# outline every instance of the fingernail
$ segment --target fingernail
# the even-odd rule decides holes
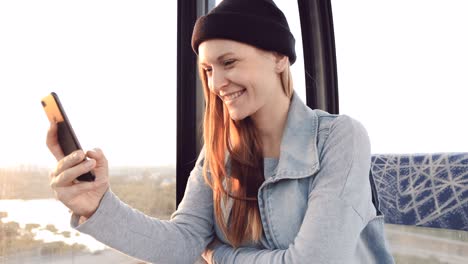
[[[79,152],[74,152],[72,158],[74,159],[78,159],[79,157]]]
[[[85,166],[89,168],[90,168],[94,165],[94,161],[92,160],[88,160],[85,162]]]

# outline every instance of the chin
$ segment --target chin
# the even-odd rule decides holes
[[[233,112],[235,113],[230,113],[230,118],[234,121],[240,121],[246,118],[247,116],[248,118],[248,115],[241,113]]]
[[[240,121],[246,118],[245,116],[239,116],[233,115],[235,116],[232,115],[230,116],[233,121]]]

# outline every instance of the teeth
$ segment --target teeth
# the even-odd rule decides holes
[[[237,92],[227,95],[224,96],[224,99],[228,101],[235,99],[241,95],[243,94],[244,90]]]

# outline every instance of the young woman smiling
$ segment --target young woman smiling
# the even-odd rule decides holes
[[[60,200],[73,211],[71,226],[126,254],[148,261],[162,263],[194,263],[201,255],[208,263],[394,263],[385,243],[383,215],[377,216],[373,203],[368,175],[370,166],[370,145],[366,130],[359,122],[345,115],[334,115],[318,110],[309,109],[294,92],[290,68],[296,58],[294,47],[295,42],[283,13],[270,0],[224,0],[208,14],[198,19],[192,37],[192,47],[198,55],[200,75],[203,84],[206,105],[204,121],[204,147],[190,176],[183,200],[169,222],[151,218],[133,209],[119,200],[109,187],[107,162],[102,150],[77,152],[65,158],[57,142],[56,125],[52,123],[48,135],[48,146],[59,162],[57,168],[51,175],[51,185]],[[97,180],[91,183],[73,181],[76,177],[93,169]]]

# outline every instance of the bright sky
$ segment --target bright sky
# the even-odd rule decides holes
[[[132,1],[88,0],[84,1],[19,0],[0,2],[0,122],[0,167],[22,164],[52,166],[56,163],[44,144],[48,123],[39,100],[52,91],[58,93],[81,143],[85,149],[100,147],[105,151],[111,165],[151,166],[175,163],[176,153],[176,1]],[[468,91],[468,83],[465,79],[468,59],[466,27],[468,21],[465,14],[468,9],[464,1],[449,0],[443,5],[436,1],[395,1],[384,3],[370,1],[333,1],[338,62],[341,113],[349,114],[364,123],[371,137],[373,152],[403,152],[468,151],[465,99]],[[304,99],[303,65],[299,24],[296,5],[286,0],[277,0],[277,4],[286,14],[298,44],[296,48],[299,59],[293,67],[296,89]]]
[[[45,166],[54,166],[56,162],[45,146],[45,137],[49,124],[39,101],[53,90],[59,95],[83,148],[101,147],[105,152],[111,165],[148,165],[175,164],[176,152],[176,1],[104,1],[100,0],[84,1],[0,1],[0,88],[2,101],[0,105],[0,166],[9,166],[21,163],[30,163]]]
[[[432,0],[400,0],[386,1],[357,0],[353,1],[332,1],[334,16],[335,35],[339,81],[340,113],[350,115],[361,121],[367,129],[370,135],[373,153],[422,153],[445,152],[468,152],[468,126],[467,117],[468,81],[466,77],[468,69],[468,36],[466,27],[468,23],[468,2],[459,0],[438,1]]]

